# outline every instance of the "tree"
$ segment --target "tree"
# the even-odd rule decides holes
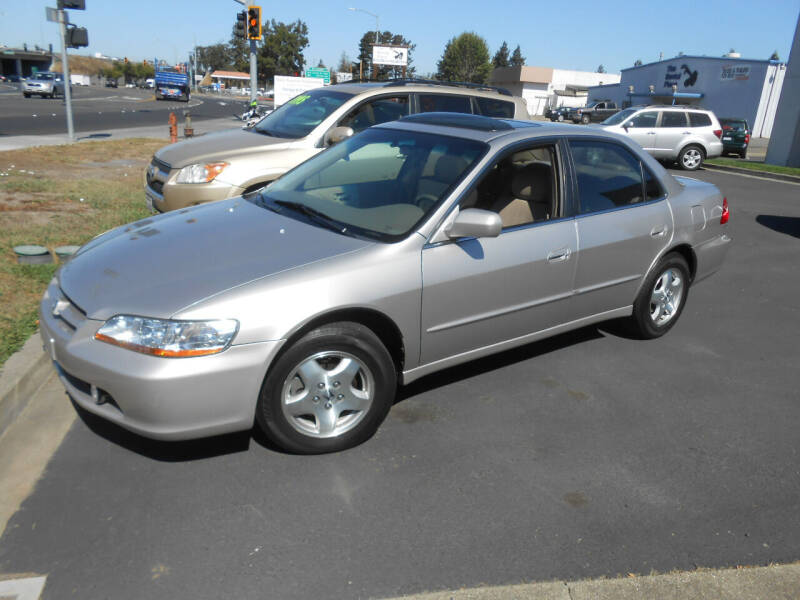
[[[391,78],[398,78],[402,76],[402,66],[372,65],[372,47],[375,42],[375,33],[373,29],[365,33],[359,43],[358,65],[362,65],[363,76],[378,80],[383,80]],[[417,46],[400,34],[394,34],[389,31],[383,31],[378,34],[379,45],[408,46],[408,57],[406,71],[406,77],[412,77],[415,73],[415,69],[412,65],[412,53]]]
[[[634,66],[641,66],[643,63],[641,59],[636,59],[634,63]]]
[[[606,73],[606,69],[605,69],[604,65],[600,64],[597,69],[596,72],[599,73]]]
[[[775,50],[770,57],[769,60],[774,61],[779,61],[780,59],[777,50]]]
[[[270,82],[275,75],[292,75],[304,71],[305,59],[303,53],[308,44],[308,26],[300,20],[287,24],[273,19],[262,26],[263,38],[263,43],[258,52],[258,78]]]
[[[474,32],[465,32],[448,41],[446,45],[441,59],[438,63],[438,69],[437,78],[441,80],[468,82],[483,84],[487,83],[492,69],[492,65],[489,60],[489,53],[487,45],[484,39]]]
[[[237,34],[235,24],[232,28],[232,32],[230,40],[227,45],[228,59],[228,66],[235,71],[245,72],[249,72],[249,57],[250,51],[249,46],[249,42]]]
[[[510,66],[509,59],[509,50],[506,41],[503,41],[501,46],[493,57],[492,62],[494,68],[502,68]]]
[[[212,71],[230,69],[233,67],[231,60],[231,54],[229,46],[223,43],[219,43],[208,46],[197,46],[197,57],[198,71]]]
[[[517,45],[511,56],[510,61],[510,66],[515,67],[521,67],[525,65],[526,58],[522,56],[520,47],[521,46]]]

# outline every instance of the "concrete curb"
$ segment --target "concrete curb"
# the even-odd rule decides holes
[[[762,178],[795,183],[800,184],[800,177],[797,176],[774,173],[752,169],[743,168],[724,165],[719,165],[704,163],[703,168],[710,170],[715,170],[753,176]]]
[[[40,336],[37,332],[28,339],[21,349],[10,357],[0,370],[0,436],[9,427],[23,410],[32,396],[45,382],[52,370],[50,357],[44,353]]]

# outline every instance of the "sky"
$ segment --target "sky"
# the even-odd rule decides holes
[[[419,75],[435,72],[447,41],[465,31],[475,31],[487,41],[491,57],[505,40],[511,51],[519,43],[527,65],[594,72],[601,63],[608,72],[619,72],[639,59],[647,63],[679,54],[719,56],[733,48],[745,58],[766,59],[776,50],[783,61],[787,61],[800,9],[800,0],[771,0],[760,2],[737,0],[679,0],[665,1],[579,0],[478,2],[470,0],[302,0],[293,2],[261,0],[262,16],[284,22],[303,21],[309,26],[309,43],[304,54],[309,67],[321,60],[328,66],[336,66],[343,51],[354,58],[361,35],[375,29],[376,19],[367,13],[347,10],[352,6],[378,15],[380,30],[399,33],[417,45],[412,59]],[[136,60],[157,56],[170,62],[185,61],[192,47],[227,41],[241,5],[233,0],[86,0],[87,11],[70,11],[71,22],[88,29],[90,46],[75,53],[92,55],[96,52]],[[45,21],[45,6],[55,6],[56,0],[0,0],[0,46],[21,47],[23,43],[60,50],[57,24]]]

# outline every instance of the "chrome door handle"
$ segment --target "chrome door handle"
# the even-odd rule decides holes
[[[571,250],[565,247],[560,249],[551,251],[547,257],[548,262],[559,262],[568,260],[571,254]]]
[[[666,234],[667,230],[667,226],[663,226],[660,228],[654,227],[650,232],[651,237],[662,237]]]

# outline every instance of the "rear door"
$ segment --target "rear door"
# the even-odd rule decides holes
[[[629,149],[620,144],[603,140],[574,139],[569,142],[576,176],[579,215],[576,219],[579,244],[573,303],[577,318],[603,313],[631,305],[641,281],[656,256],[661,252],[672,236],[673,220],[664,193],[656,179]]]
[[[687,118],[686,111],[674,110],[665,110],[661,112],[661,119],[656,131],[656,151],[655,156],[666,158],[675,158],[680,150],[684,145],[684,140],[688,139],[692,134]]]

